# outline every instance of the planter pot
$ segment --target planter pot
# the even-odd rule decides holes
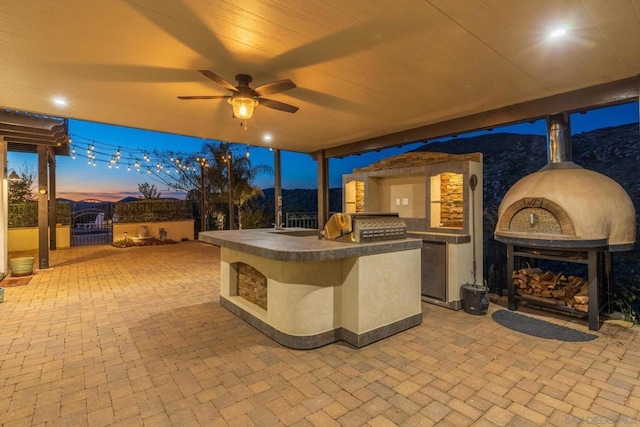
[[[141,238],[145,238],[149,237],[149,233],[148,226],[145,225],[141,225],[138,230],[138,237]]]
[[[33,274],[34,257],[17,257],[9,260],[11,270],[11,274],[13,277],[20,276],[25,276]]]

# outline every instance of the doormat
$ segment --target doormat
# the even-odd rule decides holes
[[[491,315],[495,321],[505,327],[529,335],[549,339],[571,342],[578,342],[589,341],[597,338],[597,335],[587,333],[527,316],[508,310],[498,310]]]
[[[15,277],[17,278],[6,277],[5,279],[0,282],[0,287],[4,287],[5,288],[10,287],[23,286],[28,284],[31,279],[31,277]]]

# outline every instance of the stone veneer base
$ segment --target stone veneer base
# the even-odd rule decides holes
[[[406,318],[361,334],[357,334],[344,328],[338,328],[319,334],[308,336],[303,336],[291,335],[280,331],[269,325],[230,301],[226,298],[220,295],[220,304],[225,308],[236,315],[267,336],[282,345],[294,349],[311,349],[320,347],[341,340],[359,348],[421,324],[422,322],[422,312]]]

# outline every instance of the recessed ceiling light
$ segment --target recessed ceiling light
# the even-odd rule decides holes
[[[270,142],[272,140],[272,136],[270,134],[266,134],[263,136],[263,140],[266,142]]]
[[[68,105],[67,100],[61,97],[56,97],[51,101],[57,106],[64,107]]]
[[[551,31],[549,35],[550,38],[558,38],[566,34],[566,29],[564,28],[558,28],[556,29]]]

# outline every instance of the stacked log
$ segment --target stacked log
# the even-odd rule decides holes
[[[563,273],[555,274],[550,271],[543,272],[540,268],[524,268],[513,272],[512,277],[515,288],[518,295],[534,299],[540,298],[541,302],[570,307],[584,312],[588,312],[588,304],[589,300],[588,291],[588,282],[581,277],[570,275],[566,277]]]

